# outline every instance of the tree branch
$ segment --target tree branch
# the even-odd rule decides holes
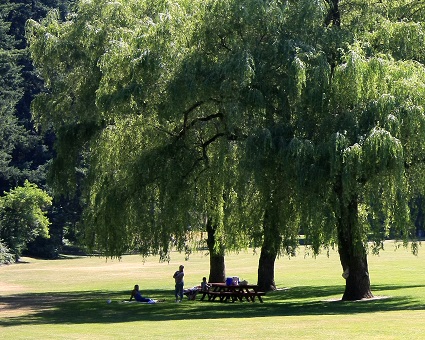
[[[225,48],[227,50],[231,52],[233,50],[227,46],[225,41],[226,39],[226,37],[224,36],[218,35],[219,39],[220,37],[221,46]]]
[[[202,144],[202,147],[204,151],[204,153],[206,149],[208,145],[209,145],[219,138],[223,136],[225,136],[225,134],[221,132],[222,133],[218,133]]]
[[[182,135],[184,135],[187,127],[188,115],[193,111],[204,103],[204,101],[200,101],[195,103],[189,108],[185,111],[183,113],[184,117],[183,128],[179,135],[179,137]]]
[[[331,24],[336,27],[340,27],[341,21],[341,17],[339,9],[339,0],[323,0],[328,4],[329,8],[328,14],[325,20],[325,26],[330,26],[330,24]]]

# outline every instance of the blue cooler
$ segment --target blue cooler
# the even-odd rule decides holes
[[[233,278],[232,277],[228,277],[227,279],[226,277],[226,285],[229,286],[233,285]]]

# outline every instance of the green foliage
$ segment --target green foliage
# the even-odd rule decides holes
[[[91,240],[111,254],[120,254],[126,249],[139,249],[142,253],[157,252],[166,255],[172,233],[176,235],[179,248],[184,246],[188,225],[199,230],[207,215],[222,226],[224,204],[222,200],[224,183],[218,180],[211,181],[208,176],[216,171],[227,157],[222,151],[233,150],[225,144],[211,143],[223,133],[216,130],[218,125],[224,126],[213,99],[196,95],[198,105],[181,97],[179,101],[167,100],[166,87],[175,87],[169,81],[173,72],[180,71],[180,55],[184,57],[185,45],[196,26],[196,20],[181,23],[184,12],[195,7],[183,2],[180,7],[168,2],[158,6],[141,6],[126,1],[127,5],[100,2],[91,4],[80,3],[79,14],[64,25],[60,25],[54,13],[46,21],[46,28],[33,22],[28,27],[35,62],[42,60],[51,64],[52,68],[43,68],[43,76],[53,92],[47,96],[40,96],[34,105],[39,121],[53,125],[58,134],[59,154],[56,163],[61,170],[73,168],[77,154],[72,150],[79,150],[92,138],[91,170],[90,207],[87,212],[88,238],[92,238],[91,227],[96,233]],[[72,133],[90,124],[94,126],[93,132],[84,135]],[[167,38],[175,31],[180,31],[181,38],[172,42]],[[69,183],[63,172],[57,182]],[[221,168],[218,172],[224,182],[227,173]],[[100,134],[96,135],[96,127],[104,128]],[[72,146],[67,135],[75,136]],[[57,76],[66,69],[67,77]],[[188,102],[194,109],[187,109]],[[111,152],[111,147],[116,148],[117,152]]]
[[[45,170],[47,161],[51,156],[48,144],[35,130],[32,122],[29,107],[34,94],[40,91],[42,83],[34,73],[26,48],[24,33],[25,23],[28,18],[39,18],[45,14],[48,7],[58,5],[56,0],[17,1],[7,0],[0,3],[0,33],[1,37],[0,50],[0,117],[1,121],[0,134],[2,141],[0,145],[0,192],[7,191],[17,185],[22,185],[25,179],[41,185],[45,185]]]
[[[15,49],[16,42],[13,36],[9,34],[10,27],[11,23],[6,21],[9,13],[15,6],[3,4],[0,7],[0,34],[2,38],[0,45],[0,86],[1,90],[0,95],[0,162],[0,189],[7,189],[5,183],[17,177],[19,170],[10,164],[12,159],[15,148],[20,144],[24,143],[27,137],[27,133],[22,125],[19,124],[18,119],[15,115],[15,107],[23,95],[22,84],[22,79],[20,74],[21,68],[17,64],[19,56],[19,52]]]
[[[417,24],[406,17],[404,23],[397,23],[394,19],[401,10],[395,2],[379,2],[375,8],[362,5],[369,18],[375,17],[380,19],[360,22],[347,9],[359,11],[360,1],[341,1],[341,36],[352,38],[339,46],[339,54],[334,55],[329,86],[320,86],[323,102],[318,115],[310,114],[314,109],[308,106],[301,108],[307,112],[299,114],[299,134],[309,136],[314,156],[303,161],[304,169],[310,168],[308,178],[332,188],[328,193],[316,188],[313,182],[305,187],[315,193],[306,204],[314,206],[321,201],[323,208],[311,215],[312,233],[317,234],[316,230],[321,221],[334,224],[341,215],[341,208],[358,201],[357,231],[351,231],[364,243],[373,239],[377,251],[391,230],[406,242],[414,233],[407,204],[417,193],[422,191],[423,176],[416,167],[422,168],[423,156],[423,140],[419,140],[423,126],[424,91],[424,65],[419,62],[423,56],[421,23]],[[399,49],[395,31],[401,32],[400,26],[404,27],[403,35],[416,38],[409,39],[410,49]],[[307,80],[315,77],[314,65],[306,64]],[[302,94],[305,103],[310,103],[310,94],[307,90]],[[414,13],[414,2],[405,2]],[[323,40],[334,39],[334,35],[323,35]],[[341,199],[335,199],[335,193],[341,191]],[[316,160],[313,168],[311,163],[315,156]],[[408,133],[411,128],[417,132]],[[310,124],[304,123],[309,118]]]
[[[63,23],[54,11],[41,24],[31,20],[27,25],[31,54],[50,91],[39,96],[33,104],[36,120],[46,128],[52,126],[58,135],[55,184],[69,189],[75,185],[75,170],[83,156],[89,167],[87,187],[86,236],[90,245],[104,249],[107,255],[118,256],[128,250],[138,250],[143,254],[158,253],[167,258],[172,239],[180,250],[186,249],[192,231],[202,231],[208,218],[217,227],[217,235],[229,250],[247,246],[250,238],[256,246],[263,240],[266,215],[282,238],[281,251],[292,254],[300,228],[311,243],[314,253],[337,242],[337,226],[352,234],[354,243],[362,245],[372,237],[378,249],[391,228],[406,242],[412,231],[406,202],[424,190],[424,178],[421,172],[424,156],[424,86],[422,5],[415,2],[365,1],[245,1],[241,0],[201,1],[96,1],[78,3],[76,12]],[[338,3],[340,12],[335,12],[332,3]],[[345,213],[349,206],[356,206],[349,214]]]
[[[18,187],[4,194],[0,199],[0,239],[14,252],[16,259],[20,256],[27,243],[33,240],[38,236],[49,237],[48,228],[50,223],[46,215],[45,208],[51,205],[52,201],[51,197],[44,191],[38,188],[37,186],[26,181],[23,187]]]
[[[0,265],[5,264],[10,264],[14,262],[15,260],[15,256],[9,248],[0,240]]]

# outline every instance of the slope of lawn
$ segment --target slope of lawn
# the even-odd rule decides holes
[[[209,259],[205,253],[194,253],[187,262],[182,254],[172,253],[171,263],[160,263],[155,256],[144,260],[138,255],[125,256],[120,260],[113,260],[97,257],[68,257],[49,261],[23,257],[22,263],[0,267],[0,334],[3,339],[281,339],[415,339],[425,337],[425,270],[423,249],[419,248],[419,255],[415,256],[403,248],[396,250],[393,242],[388,241],[384,251],[378,256],[369,256],[369,265],[372,289],[376,299],[356,302],[340,302],[344,286],[337,252],[331,252],[312,259],[302,248],[297,256],[292,258],[282,257],[276,261],[276,283],[280,290],[265,295],[263,303],[226,303],[185,300],[179,304],[174,303],[172,275],[181,263],[185,265],[185,288],[199,285],[203,276],[208,276]],[[258,254],[251,250],[226,256],[227,276],[237,276],[254,284],[257,276]],[[127,299],[134,284],[139,284],[143,295],[166,300],[162,303],[152,305],[121,302]]]

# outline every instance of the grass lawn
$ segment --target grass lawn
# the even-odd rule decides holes
[[[338,255],[334,252],[314,258],[306,256],[302,248],[297,258],[280,258],[276,263],[276,283],[281,289],[266,295],[263,303],[217,303],[185,300],[179,304],[174,303],[172,275],[182,262],[185,266],[185,288],[199,285],[203,276],[208,276],[209,258],[203,253],[194,253],[186,263],[182,254],[174,253],[170,263],[160,263],[156,257],[148,258],[144,263],[140,256],[125,256],[119,261],[96,257],[72,257],[48,261],[24,257],[22,263],[0,267],[0,333],[2,339],[256,339],[417,339],[425,338],[425,270],[423,249],[419,249],[419,257],[402,248],[395,251],[393,242],[386,242],[386,249],[378,256],[369,256],[369,267],[373,293],[378,299],[355,302],[340,302],[344,287]],[[237,276],[251,283],[256,283],[258,256],[251,251],[226,256],[227,276]],[[139,284],[143,295],[154,298],[165,299],[164,303],[152,305],[120,302],[128,298],[134,284]],[[113,303],[107,304],[109,298]]]

